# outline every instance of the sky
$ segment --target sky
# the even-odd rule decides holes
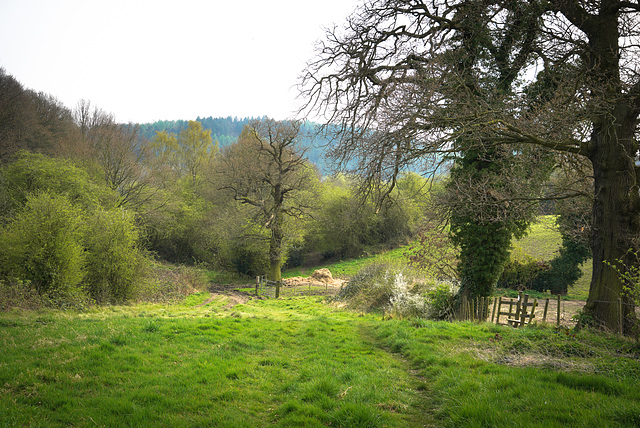
[[[199,117],[269,117],[279,120],[293,118],[300,102],[296,85],[306,63],[313,58],[315,43],[324,37],[324,28],[343,24],[360,2],[355,0],[78,0],[0,0],[0,66],[27,88],[51,94],[69,108],[74,108],[81,99],[110,113],[120,122],[148,123],[160,120],[193,120]]]

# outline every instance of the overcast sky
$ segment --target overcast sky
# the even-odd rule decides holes
[[[117,121],[145,123],[159,120],[194,119],[198,117],[218,116],[256,117],[265,115],[279,120],[292,117],[297,105],[295,86],[306,62],[313,57],[313,44],[324,36],[323,27],[329,27],[334,23],[342,24],[360,1],[356,0],[76,0],[0,0],[0,66],[28,88],[49,93],[72,109],[81,98],[115,115]]]

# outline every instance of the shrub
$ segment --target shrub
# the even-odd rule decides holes
[[[428,309],[424,296],[419,293],[415,293],[413,289],[416,281],[415,276],[411,270],[405,266],[388,262],[376,262],[363,267],[339,292],[335,299],[346,301],[350,307],[365,311],[385,310],[399,317],[423,317],[427,315]]]
[[[531,289],[535,289],[540,286],[540,279],[543,273],[549,271],[550,267],[547,263],[532,258],[528,256],[524,256],[507,262],[498,282],[498,287],[520,290]]]
[[[591,255],[591,251],[586,244],[563,235],[563,242],[557,256],[550,261],[550,269],[545,272],[541,273],[539,280],[535,284],[534,289],[541,291],[549,290],[554,294],[566,294],[569,286],[573,285],[583,276],[579,266],[586,261]]]
[[[182,299],[186,296],[196,292],[206,290],[209,281],[204,271],[198,267],[188,266],[170,266],[148,261],[144,263],[145,277],[135,289],[135,294],[134,298],[140,301],[153,302],[169,302]]]
[[[563,245],[558,251],[558,255],[548,262],[538,260],[525,255],[517,257],[507,263],[498,283],[498,287],[516,289],[526,289],[544,292],[548,290],[553,294],[566,294],[569,286],[573,285],[582,275],[580,266],[590,255],[590,250],[586,245],[563,236]]]
[[[368,265],[361,269],[338,293],[336,300],[346,301],[349,307],[365,311],[385,311],[394,317],[403,318],[415,318],[446,319],[450,317],[459,288],[457,284],[451,281],[432,280],[425,282],[420,280],[415,271],[399,263],[377,262]]]
[[[138,231],[134,224],[133,215],[123,209],[105,210],[99,209],[91,213],[87,220],[84,242],[86,251],[87,271],[84,284],[93,299],[98,303],[122,303],[133,296],[135,284],[142,278],[142,265],[143,255],[138,247]]]
[[[80,210],[72,204],[66,196],[54,195],[44,192],[34,195],[29,195],[23,209],[17,212],[13,220],[0,233],[0,256],[4,276],[17,278],[29,282],[39,295],[47,295],[55,304],[72,303],[82,297],[77,288],[84,277],[85,252],[81,244],[82,215]]]
[[[14,307],[17,307],[25,309],[39,309],[46,305],[43,298],[28,282],[14,279],[9,279],[7,280],[0,280],[0,311],[4,311]]]
[[[446,280],[442,281],[438,280],[427,290],[426,295],[429,306],[428,318],[441,320],[445,319],[449,319],[452,317],[456,299],[459,290],[459,286],[455,282]]]
[[[17,210],[26,203],[28,195],[46,192],[51,194],[64,195],[73,203],[84,208],[97,205],[102,201],[110,200],[115,201],[114,197],[105,186],[100,186],[94,183],[86,171],[77,167],[71,162],[67,160],[52,158],[39,154],[21,152],[16,161],[2,168],[3,191],[10,203],[6,208]]]

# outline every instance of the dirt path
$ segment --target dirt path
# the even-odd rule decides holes
[[[226,285],[218,284],[211,284],[208,289],[211,295],[211,297],[196,307],[202,307],[222,297],[227,299],[227,304],[222,309],[226,309],[232,308],[239,304],[243,304],[255,297],[245,293],[236,291],[236,289],[241,286],[237,284],[230,284]]]

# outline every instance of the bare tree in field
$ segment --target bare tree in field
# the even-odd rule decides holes
[[[301,123],[296,121],[278,121],[267,119],[260,121],[256,121],[245,127],[237,142],[223,150],[217,163],[218,186],[229,193],[237,201],[255,208],[256,212],[255,220],[269,231],[269,249],[270,279],[278,282],[281,278],[281,269],[284,253],[284,243],[287,232],[285,228],[285,216],[299,218],[303,216],[308,205],[301,196],[305,192],[311,188],[313,171],[304,156],[305,151],[300,146],[300,132]]]
[[[528,147],[552,151],[558,158],[584,157],[591,165],[594,179],[591,241],[593,273],[586,313],[606,329],[631,331],[636,322],[633,302],[614,266],[631,265],[635,262],[629,250],[637,250],[640,231],[640,199],[638,181],[638,119],[640,115],[640,86],[638,36],[640,5],[637,1],[603,0],[514,1],[474,0],[369,0],[349,18],[346,26],[329,31],[316,59],[310,63],[302,83],[310,112],[325,115],[326,122],[340,129],[340,140],[334,155],[339,159],[348,161],[355,156],[366,173],[392,183],[399,170],[410,162],[444,154],[457,157],[460,153],[459,141],[465,141],[464,151],[475,150],[482,153],[509,143],[515,152]],[[496,192],[488,202],[510,200],[512,195]],[[617,311],[619,297],[624,302],[622,326]],[[465,51],[474,55],[460,56]]]

